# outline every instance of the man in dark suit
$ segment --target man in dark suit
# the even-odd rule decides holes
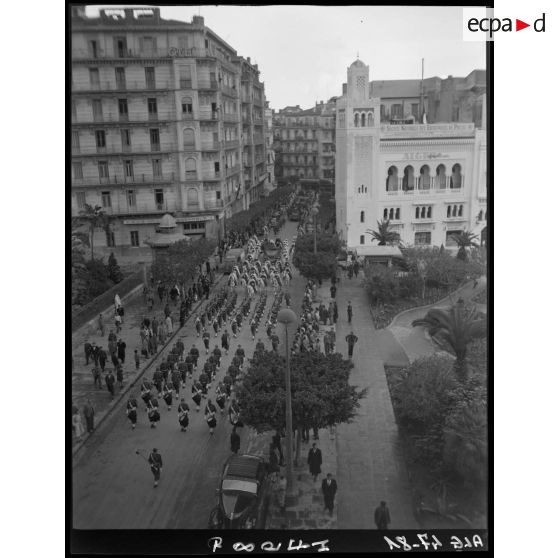
[[[389,510],[387,506],[385,501],[381,501],[380,506],[377,507],[374,514],[374,517],[376,525],[379,530],[384,530],[388,529],[388,526],[391,521]]]
[[[321,472],[322,456],[321,450],[316,447],[316,443],[312,443],[312,447],[309,451],[308,455],[307,462],[309,466],[309,470],[313,477],[314,482],[316,481],[317,477]]]
[[[160,455],[155,447],[152,452],[149,456],[148,463],[149,461],[154,478],[154,487],[157,487],[160,478],[160,474],[162,470],[163,463],[161,453]]]
[[[322,481],[322,491],[324,498],[324,507],[329,510],[330,515],[332,515],[333,511],[335,495],[337,490],[337,484],[335,479],[333,479],[331,473],[327,473],[327,478]]]
[[[87,364],[88,366],[90,357],[92,357],[92,346],[87,340],[84,345],[84,351],[86,362],[86,366]]]

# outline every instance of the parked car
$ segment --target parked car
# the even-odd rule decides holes
[[[223,260],[223,273],[230,274],[234,266],[243,262],[245,258],[245,252],[243,248],[235,248],[228,250]]]
[[[209,529],[264,529],[271,495],[271,485],[267,465],[262,457],[248,454],[230,456],[224,465],[219,487],[216,492],[218,496],[218,505],[210,512],[209,523]]]

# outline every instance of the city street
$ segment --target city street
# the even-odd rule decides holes
[[[74,528],[81,529],[206,529],[209,512],[216,502],[215,492],[223,465],[230,452],[229,438],[231,429],[227,413],[219,417],[215,433],[211,437],[203,413],[204,400],[198,414],[190,397],[192,380],[188,380],[181,393],[190,407],[190,425],[187,432],[181,432],[178,422],[177,407],[179,400],[174,399],[171,411],[167,411],[165,404],[160,400],[161,420],[155,429],[150,428],[143,403],[139,397],[139,385],[134,391],[139,404],[137,428],[133,431],[125,412],[126,396],[119,406],[116,413],[105,421],[93,440],[87,443],[74,469],[73,488],[73,504]],[[231,338],[229,356],[223,354],[221,366],[216,379],[222,379],[239,343],[245,348],[247,358],[252,357],[254,346],[246,320],[237,339]],[[153,479],[149,466],[136,450],[146,456],[156,447],[164,459],[161,480],[157,489],[153,488]],[[187,352],[194,342],[200,350],[199,365],[205,363],[205,352],[201,338],[196,337],[193,320],[189,320],[177,336],[183,339]],[[289,221],[280,232],[280,237],[292,240],[298,224]],[[245,451],[248,441],[248,428],[240,429],[241,451]],[[298,311],[302,294],[293,290],[292,307]],[[269,289],[264,319],[273,301],[273,292]],[[261,322],[258,334],[269,347],[263,324]],[[220,333],[218,338],[212,337],[211,348],[220,341]],[[237,304],[245,298],[240,288]],[[213,398],[216,383],[214,381],[209,396]],[[150,381],[154,366],[145,375]],[[162,353],[168,354],[169,348]],[[250,317],[254,307],[252,303]]]

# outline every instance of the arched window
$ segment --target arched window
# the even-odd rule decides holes
[[[361,116],[361,127],[365,127],[366,125],[366,117],[364,113],[362,113]]]
[[[398,170],[395,166],[391,166],[388,170],[388,175],[386,179],[386,191],[398,191]]]
[[[430,169],[428,165],[423,165],[420,170],[419,187],[420,190],[429,190],[430,188]]]
[[[374,126],[373,125],[373,113],[369,112],[367,118],[367,125],[370,127]]]
[[[193,129],[191,128],[188,128],[184,129],[183,134],[184,148],[191,148],[189,149],[195,148],[195,134]]]
[[[400,208],[396,208],[395,214],[395,218],[396,220],[400,220]]]
[[[187,191],[187,202],[188,206],[198,206],[199,204],[199,200],[198,191],[194,188],[189,188]]]
[[[451,216],[451,212],[452,208],[451,205],[448,205],[447,210],[447,218],[450,218]]]
[[[429,218],[429,220],[432,216],[432,206],[428,206],[427,211],[427,218]]]
[[[457,205],[454,205],[453,207],[452,216],[455,217],[457,216],[457,209],[458,209]]]
[[[420,218],[420,207],[417,206],[415,210],[415,218],[418,219]]]
[[[413,167],[409,165],[409,166],[405,167],[404,171],[403,186],[403,190],[406,191],[414,190],[414,171]]]
[[[437,166],[436,171],[436,187],[439,189],[445,189],[446,187],[446,169],[445,165],[441,164]]]
[[[421,209],[421,218],[426,218],[426,206],[423,206]]]
[[[364,244],[365,242],[365,237],[364,235],[360,235],[360,244]]]
[[[454,189],[458,189],[461,188],[462,181],[461,168],[460,164],[456,163],[452,168],[452,175],[450,181],[450,188]]]
[[[383,215],[383,219],[386,220],[388,219],[388,209],[386,208],[384,208]]]
[[[196,169],[196,160],[193,158],[187,158],[185,162],[185,166],[186,176],[188,178],[196,178],[197,174]]]
[[[355,113],[354,118],[354,126],[357,127],[359,126],[359,117],[358,113]]]
[[[394,209],[392,208],[390,208],[389,213],[389,219],[392,220],[393,220],[394,216]]]
[[[360,222],[363,223],[365,222],[365,213],[366,212],[362,211],[360,213]]]
[[[460,205],[459,208],[458,212],[458,216],[461,217],[463,216],[463,205]]]
[[[187,118],[192,116],[193,112],[193,105],[191,97],[183,97],[181,102],[182,108],[182,113],[184,118]]]

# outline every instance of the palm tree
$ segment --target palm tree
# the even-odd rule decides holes
[[[467,346],[473,339],[485,336],[487,327],[486,317],[482,315],[473,307],[466,307],[463,299],[459,299],[456,304],[448,308],[431,308],[422,319],[414,320],[411,326],[426,326],[431,336],[437,335],[449,344],[456,356],[455,369],[458,379],[463,382],[467,379],[468,369],[466,360]]]
[[[463,261],[467,261],[467,248],[472,246],[478,248],[479,244],[475,241],[479,236],[470,231],[462,231],[458,233],[450,236],[455,241],[459,248],[458,250],[457,257]]]
[[[80,212],[79,220],[83,223],[89,224],[89,245],[91,249],[91,260],[94,256],[94,235],[95,229],[100,228],[108,231],[110,225],[108,217],[100,205],[93,206],[89,204],[85,204],[83,209]]]
[[[399,241],[400,237],[398,233],[391,230],[390,219],[385,220],[386,219],[377,222],[377,230],[375,231],[367,228],[366,233],[371,235],[373,239],[378,241],[378,245],[383,246],[394,243]]]

